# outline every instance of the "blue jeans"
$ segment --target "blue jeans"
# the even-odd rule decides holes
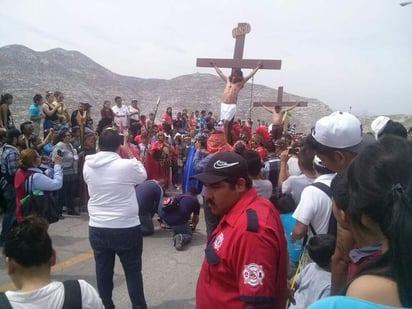
[[[129,296],[133,309],[142,308],[147,308],[146,302],[144,296],[142,272],[142,253],[143,241],[140,226],[130,228],[103,228],[89,227],[89,240],[94,253],[96,268],[96,275],[98,291],[104,305],[106,309],[115,308],[112,298],[113,284],[113,273],[116,253],[122,264],[126,279]]]
[[[152,219],[157,210],[158,206],[162,200],[163,195],[163,191],[156,181],[151,180],[147,180],[142,183],[136,187],[135,191],[137,200],[139,205],[139,214],[143,236],[152,235],[154,232],[154,227]]]
[[[174,236],[178,234],[182,234],[183,240],[183,245],[187,245],[191,241],[192,237],[192,230],[189,223],[187,221],[186,223],[178,225],[171,226],[172,231]]]

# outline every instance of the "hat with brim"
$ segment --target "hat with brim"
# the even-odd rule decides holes
[[[205,184],[209,184],[218,183],[227,179],[234,177],[247,177],[248,173],[247,164],[246,160],[238,154],[233,152],[218,152],[212,155],[202,173],[193,176],[192,178],[198,179],[200,181]]]
[[[209,173],[201,173],[191,177],[197,179],[201,182],[205,184],[209,184],[218,183],[225,180],[229,178],[229,176],[220,175],[216,175]]]
[[[322,118],[317,121],[314,128],[311,133],[313,138],[320,144],[332,148],[345,150],[350,152],[357,153],[364,148],[363,142],[362,125],[359,119],[350,113],[344,112],[335,112],[330,115]]]

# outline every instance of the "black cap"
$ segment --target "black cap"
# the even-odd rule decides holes
[[[192,176],[195,178],[206,184],[210,184],[217,183],[229,178],[234,177],[241,177],[248,178],[248,174],[247,163],[245,159],[237,153],[231,152],[219,152],[214,154],[207,164],[202,173]]]

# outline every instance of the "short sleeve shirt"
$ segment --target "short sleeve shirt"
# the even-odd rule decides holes
[[[117,126],[120,127],[120,125],[125,128],[128,126],[128,122],[129,108],[128,110],[127,106],[123,105],[120,107],[116,106],[113,106],[112,108],[114,115],[114,121]]]
[[[29,110],[29,116],[32,117],[39,117],[40,115],[40,107],[37,105],[33,103],[31,105],[30,103]]]
[[[256,190],[252,188],[246,192],[227,214],[222,219],[209,238],[197,284],[196,297],[196,308],[200,309],[207,308],[243,308],[247,304],[267,304],[274,308],[285,308],[287,289],[286,281],[287,271],[287,253],[285,237],[279,215],[269,201],[256,195]],[[257,216],[258,227],[256,231],[248,230],[248,218],[251,209]]]
[[[309,185],[302,192],[300,202],[293,214],[293,218],[307,226],[312,225],[317,234],[323,234],[327,233],[329,221],[332,211],[332,200],[328,195],[316,187]],[[324,174],[315,179],[314,183],[319,182],[323,183],[328,186],[330,186],[331,181],[336,174]],[[309,228],[309,236],[313,235]]]

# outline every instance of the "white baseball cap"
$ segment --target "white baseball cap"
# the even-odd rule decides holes
[[[384,129],[390,118],[385,116],[380,116],[378,117],[372,121],[371,125],[371,129],[373,132],[376,139],[378,139],[378,138],[380,134]]]
[[[330,148],[343,149],[356,153],[361,150],[362,136],[362,125],[359,119],[350,113],[337,111],[328,116],[323,117],[317,121],[311,133],[313,138],[319,143]]]

